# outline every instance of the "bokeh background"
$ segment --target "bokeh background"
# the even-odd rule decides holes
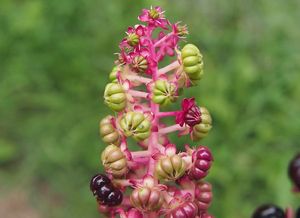
[[[286,169],[289,161],[300,148],[299,138],[300,134],[300,31],[299,27],[300,13],[300,2],[296,0],[260,0],[254,1],[238,0],[170,0],[166,1],[116,0],[111,1],[95,0],[0,0],[0,218],[66,218],[99,217],[94,200],[88,188],[89,178],[100,169],[99,154],[104,146],[98,135],[98,120],[110,111],[102,102],[102,94],[115,58],[115,53],[127,27],[136,23],[141,9],[153,5],[162,5],[171,21],[181,20],[188,24],[191,34],[187,40],[198,45],[204,54],[206,74],[200,85],[185,92],[186,96],[195,95],[199,103],[209,108],[214,120],[213,132],[201,143],[211,147],[215,157],[213,169],[207,179],[213,183],[215,197],[211,211],[218,218],[248,218],[258,204],[272,202],[284,207],[288,205],[299,205],[300,199],[290,193],[291,185],[287,177]],[[186,142],[185,138],[177,139],[174,134],[173,138],[180,146]]]

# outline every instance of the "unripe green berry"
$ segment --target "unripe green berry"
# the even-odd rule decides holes
[[[102,163],[104,166],[105,170],[113,175],[113,177],[119,178],[125,175],[128,170],[127,165],[127,160],[124,154],[118,146],[112,144],[112,145],[107,146],[104,150],[101,155],[101,159]]]
[[[191,44],[186,44],[181,51],[181,56],[183,67],[184,72],[187,74],[193,85],[195,83],[202,78],[203,74],[203,59],[202,55],[199,50],[195,45]]]
[[[185,172],[187,167],[185,161],[178,155],[174,155],[170,156],[165,156],[160,158],[157,163],[156,166],[155,170],[156,176],[160,179],[168,181],[172,181],[176,180],[182,176]]]
[[[133,112],[131,111],[124,114],[119,123],[120,126],[125,136],[129,137],[132,136],[135,140],[140,141],[142,141],[146,139],[150,136],[151,130],[151,123],[149,119],[145,117],[144,113],[138,112]]]
[[[153,96],[152,98],[153,102],[154,102],[163,106],[165,106],[171,103],[176,101],[177,98],[176,87],[175,85],[168,82],[164,80],[157,80],[154,85],[153,90]]]
[[[191,134],[192,140],[195,141],[201,140],[203,138],[207,136],[212,127],[212,119],[210,114],[208,110],[204,107],[200,107],[201,117],[201,123],[198,124],[194,126]]]
[[[100,135],[103,141],[107,144],[121,145],[120,144],[120,135],[116,128],[114,126],[112,122],[113,117],[109,115],[110,116],[107,116],[101,120],[99,125]]]
[[[118,112],[122,110],[126,107],[126,103],[127,101],[125,92],[121,84],[115,83],[110,83],[106,85],[104,95],[105,103],[113,110]]]
[[[117,73],[118,73],[120,69],[119,66],[115,66],[115,68],[114,66],[110,74],[109,75],[109,80],[113,83],[117,83],[118,82],[117,77]]]

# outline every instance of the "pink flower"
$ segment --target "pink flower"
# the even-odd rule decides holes
[[[163,59],[166,55],[170,56],[174,56],[175,55],[175,51],[174,51],[177,46],[178,40],[179,39],[177,35],[174,35],[170,36],[162,43],[157,47],[159,48],[157,53],[158,59],[158,61],[162,61]],[[167,36],[166,35],[165,33],[161,31],[159,34],[158,39],[155,41],[158,41],[163,38]]]
[[[126,33],[127,35],[128,36],[124,38],[120,44],[120,48],[122,49],[126,48],[127,49],[132,47],[136,48],[140,48],[140,47],[145,40],[142,39],[143,36],[145,36],[145,31],[146,31],[144,26],[140,25],[136,25],[135,27],[129,27]]]
[[[191,127],[192,127],[201,122],[201,114],[200,109],[195,103],[195,99],[193,98],[184,98],[181,105],[182,107],[182,111],[177,114],[176,117],[176,123],[182,126],[185,124]]]
[[[139,20],[143,22],[147,22],[151,27],[160,27],[164,29],[168,29],[167,26],[169,25],[169,21],[165,18],[163,12],[160,7],[156,6],[158,7],[152,8],[151,6],[150,10],[146,9],[144,9],[143,8],[142,13],[138,18]]]

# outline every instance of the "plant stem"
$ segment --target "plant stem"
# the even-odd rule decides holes
[[[152,79],[144,77],[136,75],[129,75],[128,74],[127,79],[141,82],[146,84],[152,81],[150,80]]]
[[[164,74],[177,68],[180,67],[180,64],[178,60],[177,60],[173,62],[172,63],[158,70],[158,73],[159,75]]]
[[[159,132],[161,134],[166,134],[178,131],[182,131],[186,130],[186,127],[184,126],[181,127],[179,124],[176,124],[174,125],[160,129]]]
[[[136,158],[142,158],[149,157],[150,154],[148,150],[145,150],[141,151],[137,151],[131,152],[132,157],[133,159]]]
[[[128,90],[128,94],[132,95],[134,97],[148,98],[149,94],[150,93],[139,91],[134,90],[130,89],[132,90]]]
[[[162,43],[167,40],[167,39],[173,35],[175,34],[172,32],[166,35],[154,44],[154,47],[157,47],[161,45],[161,43]]]
[[[169,112],[159,112],[156,116],[159,118],[170,116],[176,116],[179,111],[171,111]]]

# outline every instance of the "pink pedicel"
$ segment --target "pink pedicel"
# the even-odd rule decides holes
[[[159,7],[152,7],[148,9],[143,9],[138,18],[141,22],[128,28],[119,46],[119,50],[115,66],[109,76],[110,82],[106,85],[104,95],[105,104],[115,112],[103,118],[100,123],[100,136],[106,145],[101,154],[101,162],[105,171],[94,176],[91,181],[90,188],[96,199],[99,212],[108,217],[135,218],[155,218],[159,217],[172,218],[213,218],[208,211],[213,197],[211,184],[204,180],[208,174],[213,162],[213,157],[208,147],[200,145],[196,142],[207,136],[211,128],[212,120],[208,110],[202,106],[198,106],[194,97],[186,98],[180,97],[183,89],[195,86],[203,76],[203,61],[201,52],[195,45],[185,43],[185,39],[188,34],[187,26],[177,22],[172,24],[165,16],[164,11]],[[195,145],[177,145],[169,139],[169,134],[177,132],[181,136],[190,137]],[[170,104],[177,104],[177,110],[173,111],[166,110]],[[132,152],[132,143],[136,144],[141,148]],[[173,124],[167,124],[165,117],[171,117]],[[171,64],[165,64],[167,60]]]

